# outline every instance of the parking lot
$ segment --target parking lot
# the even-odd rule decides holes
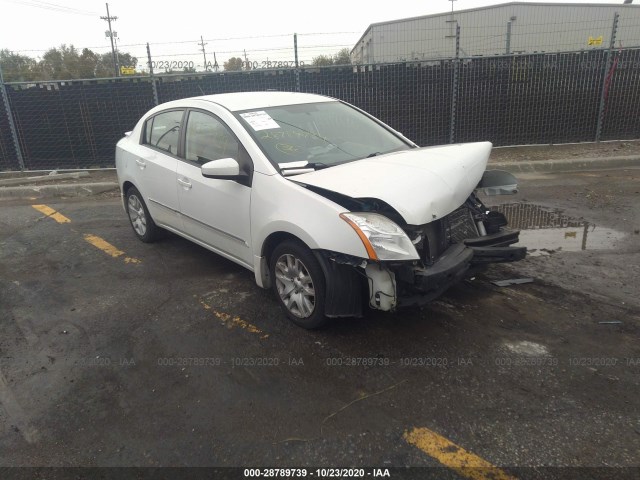
[[[363,319],[343,319],[320,331],[306,331],[290,324],[280,311],[272,292],[258,289],[250,272],[173,234],[150,246],[136,240],[117,196],[103,195],[87,199],[3,201],[0,224],[0,463],[4,466],[375,466],[379,467],[442,466],[458,471],[461,459],[472,465],[498,466],[507,475],[517,467],[638,467],[640,460],[640,169],[521,175],[521,192],[515,197],[498,197],[500,203],[520,202],[541,209],[561,208],[563,214],[590,225],[584,228],[584,250],[564,251],[543,238],[529,259],[514,265],[499,265],[459,285],[425,308],[385,313],[370,312]],[[534,282],[498,288],[489,280],[532,277]],[[563,232],[565,240],[577,233]]]

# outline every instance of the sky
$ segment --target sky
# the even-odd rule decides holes
[[[198,43],[203,36],[208,63],[213,63],[214,51],[220,67],[230,56],[242,56],[262,67],[266,61],[293,61],[293,33],[298,33],[299,60],[308,62],[319,54],[332,54],[345,47],[351,49],[370,23],[451,11],[451,0],[398,0],[379,2],[376,7],[372,1],[327,0],[311,2],[300,0],[222,0],[197,1],[193,0],[166,1],[130,0],[110,0],[109,5],[110,15],[118,17],[112,26],[118,37],[119,50],[130,53],[144,61],[146,56],[146,42],[150,43],[154,62],[191,62],[200,70],[205,62]],[[7,49],[37,58],[49,48],[63,44],[89,48],[100,53],[111,51],[109,39],[104,36],[109,25],[99,16],[106,16],[105,2],[92,0],[0,0],[0,49]],[[456,0],[453,5],[455,10],[505,3],[485,0]],[[596,3],[621,4],[623,0],[602,0]],[[567,0],[559,3],[585,3],[575,0]]]

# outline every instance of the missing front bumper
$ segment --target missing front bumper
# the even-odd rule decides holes
[[[433,264],[426,268],[404,265],[393,269],[398,279],[399,288],[397,306],[410,306],[423,305],[440,296],[443,292],[456,283],[462,280],[472,266],[493,263],[514,262],[526,257],[526,247],[516,247],[508,246],[518,241],[519,231],[504,230],[494,234],[476,238],[450,246]]]

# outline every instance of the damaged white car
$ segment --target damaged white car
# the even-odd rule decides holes
[[[496,194],[516,192],[516,179],[506,172],[485,170],[492,145],[487,142],[421,148],[385,124],[357,108],[339,100],[318,95],[278,92],[251,92],[214,95],[172,101],[151,109],[116,146],[116,165],[124,206],[136,235],[145,243],[155,239],[160,228],[176,233],[253,271],[259,287],[272,288],[288,317],[299,326],[312,329],[324,325],[329,317],[361,316],[365,307],[388,311],[398,307],[423,304],[435,298],[466,275],[474,265],[519,260],[525,256],[526,248],[509,246],[517,242],[519,233],[507,229],[504,215],[488,210],[476,196],[477,189]]]

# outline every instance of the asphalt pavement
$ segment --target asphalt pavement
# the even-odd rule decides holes
[[[601,468],[597,472],[620,476],[634,474],[640,463],[640,284],[640,201],[640,169],[619,170],[523,174],[519,195],[497,199],[504,209],[514,203],[551,210],[573,221],[594,224],[584,250],[570,251],[554,244],[584,235],[582,227],[568,227],[520,264],[497,266],[455,287],[427,307],[390,313],[370,312],[362,319],[343,319],[320,331],[308,332],[288,323],[271,292],[258,289],[250,272],[173,234],[150,246],[135,239],[117,196],[39,200],[3,200],[0,238],[0,466],[187,466],[440,467],[454,478],[554,478],[574,467]],[[531,277],[534,282],[498,288],[490,280]],[[608,240],[590,246],[598,231]]]

